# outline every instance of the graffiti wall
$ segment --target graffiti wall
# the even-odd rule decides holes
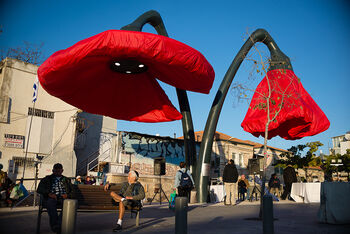
[[[183,140],[174,139],[169,137],[161,137],[131,132],[121,132],[121,159],[122,163],[131,165],[131,168],[137,170],[143,174],[153,175],[153,168],[154,158],[159,157],[164,157],[166,160],[166,176],[174,176],[176,172],[178,166],[181,161],[185,161],[185,157],[184,146]]]

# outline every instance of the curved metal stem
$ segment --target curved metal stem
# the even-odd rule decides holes
[[[181,114],[183,115],[182,123],[184,138],[185,156],[187,168],[191,165],[195,165],[196,159],[195,155],[196,155],[195,143],[193,123],[191,113],[190,107],[186,91],[181,89],[176,88]],[[168,37],[168,34],[162,19],[160,15],[157,11],[153,10],[146,12],[140,16],[132,23],[121,28],[121,30],[136,31],[142,31],[143,26],[148,23],[154,27],[158,34],[164,36]],[[195,168],[192,169],[195,170]]]
[[[199,203],[203,203],[207,201],[208,188],[209,182],[210,163],[213,141],[219,117],[222,107],[230,86],[237,71],[243,61],[250,50],[256,42],[261,42],[265,44],[270,51],[271,55],[270,69],[292,69],[289,58],[283,54],[267,31],[263,29],[259,29],[252,33],[250,37],[242,47],[234,59],[225,75],[216,95],[210,110],[203,135],[199,155],[198,165],[196,172],[197,172],[196,177],[198,178],[197,197]]]

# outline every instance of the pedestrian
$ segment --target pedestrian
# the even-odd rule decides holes
[[[238,172],[234,162],[234,160],[230,159],[228,163],[225,165],[223,175],[223,180],[226,194],[225,205],[235,205],[236,203],[237,185],[236,185],[238,178]]]
[[[139,176],[138,172],[133,170],[129,172],[128,177],[128,182],[124,182],[120,191],[118,194],[112,191],[110,194],[113,199],[117,202],[119,203],[119,213],[118,220],[116,226],[113,230],[115,232],[122,230],[122,222],[125,211],[125,207],[129,205],[135,207],[140,207],[142,206],[141,202],[145,197],[144,187],[142,186],[140,182],[137,181],[139,177]],[[107,182],[104,188],[105,191],[109,190],[111,185],[114,185]]]
[[[49,217],[50,221],[50,226],[53,232],[59,233],[61,229],[62,211],[58,217],[57,207],[62,208],[63,204],[63,200],[68,198],[72,198],[73,192],[71,181],[70,179],[62,175],[63,171],[63,167],[61,163],[56,163],[53,167],[52,174],[45,177],[41,180],[38,186],[37,192],[42,195],[44,200],[44,204],[46,204]]]
[[[187,197],[189,200],[190,198],[190,192],[194,187],[194,181],[191,174],[189,170],[186,169],[186,165],[185,162],[180,162],[179,166],[180,168],[180,170],[178,170],[175,176],[174,188],[177,189],[177,193],[179,197]]]
[[[292,184],[293,183],[297,182],[297,179],[295,169],[290,165],[289,165],[284,169],[283,173],[283,177],[285,185],[285,187],[283,193],[281,197],[282,200],[284,200],[286,199],[289,194],[290,196]]]

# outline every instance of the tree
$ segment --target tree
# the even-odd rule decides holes
[[[322,163],[322,162],[321,158],[315,155],[315,153],[318,149],[319,147],[324,145],[321,142],[317,141],[315,142],[310,142],[303,145],[292,146],[288,151],[290,152],[286,153],[282,153],[280,156],[283,158],[278,160],[277,161],[274,165],[276,167],[280,167],[284,168],[288,166],[286,165],[291,165],[295,168],[300,168],[304,170],[305,172],[306,177],[307,175],[306,171],[308,167],[312,166],[316,167],[324,165]],[[309,148],[309,149],[303,157],[302,153],[305,148]]]
[[[270,72],[269,71],[270,67],[274,65],[271,58],[266,56],[263,50],[260,49],[256,43],[253,47],[254,48],[253,53],[246,56],[246,60],[253,62],[253,70],[250,74],[253,79],[249,79],[249,81],[254,80],[254,74],[258,75],[258,77],[265,76],[256,89],[251,89],[248,85],[238,82],[233,84],[232,90],[237,98],[238,102],[243,101],[241,100],[251,101],[250,107],[253,111],[257,109],[261,111],[265,117],[262,118],[262,125],[264,125],[264,132],[260,134],[264,136],[264,146],[263,153],[264,157],[263,164],[264,164],[263,187],[262,191],[264,191],[266,177],[267,159],[267,142],[270,138],[269,133],[272,125],[276,123],[281,112],[296,107],[295,101],[299,98],[297,93],[294,88],[293,83],[297,78],[285,70],[287,69],[276,69]],[[284,81],[283,85],[279,82],[283,79]],[[259,87],[266,87],[267,84],[267,90]],[[248,40],[252,40],[250,37]]]
[[[24,41],[22,46],[19,46],[15,48],[10,48],[6,50],[2,49],[0,52],[0,59],[2,60],[8,57],[20,60],[26,63],[30,63],[35,65],[39,65],[43,62],[44,58],[42,51],[43,43],[37,44],[35,44]]]

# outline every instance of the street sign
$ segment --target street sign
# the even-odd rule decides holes
[[[18,148],[23,149],[24,147],[24,136],[11,134],[3,134],[5,135],[4,140],[4,145],[5,147],[14,148]]]

